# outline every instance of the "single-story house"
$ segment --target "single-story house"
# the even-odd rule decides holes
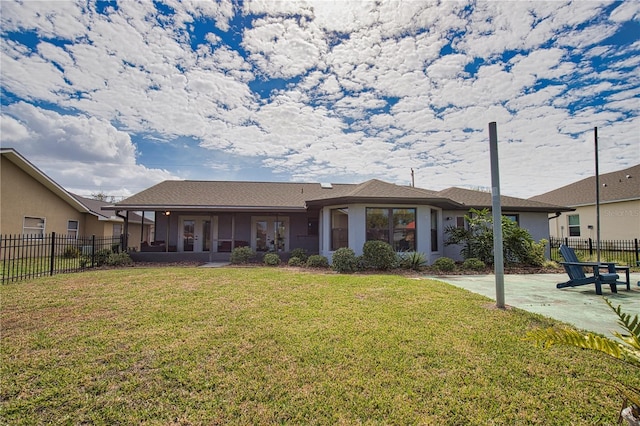
[[[425,254],[429,263],[442,256],[460,259],[460,248],[445,247],[445,226],[465,226],[463,217],[472,208],[491,208],[491,193],[453,188],[439,192],[393,184],[374,179],[358,184],[290,183],[221,181],[165,181],[115,204],[112,208],[120,212],[155,212],[155,241],[140,241],[141,251],[133,257],[139,260],[167,259],[226,260],[234,247],[248,246],[258,253],[272,251],[285,254],[296,248],[323,255],[330,260],[334,251],[342,247],[349,247],[361,255],[364,243],[369,240],[384,240],[398,251],[417,251]],[[548,213],[570,210],[563,207],[503,196],[503,211],[528,229],[536,240],[548,237]]]
[[[12,148],[1,148],[0,179],[0,235],[30,235],[35,238],[54,232],[58,235],[64,235],[71,239],[79,237],[89,237],[93,235],[100,238],[120,237],[124,230],[125,218],[117,216],[113,210],[103,210],[109,203],[93,200],[72,194],[67,191]],[[145,219],[145,225],[141,228],[141,216],[131,215],[129,223],[129,232],[138,235],[152,232],[153,224],[150,219]],[[135,244],[130,248],[137,248]]]
[[[600,232],[602,240],[630,240],[640,238],[640,164],[626,169],[599,175],[600,221]],[[543,194],[530,198],[531,201],[563,205],[571,207],[572,211],[564,215],[553,215],[549,221],[549,234],[555,238],[578,238],[584,240],[590,238],[597,239],[596,188],[596,177],[592,176]]]

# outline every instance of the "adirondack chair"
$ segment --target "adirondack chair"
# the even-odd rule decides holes
[[[569,276],[570,280],[566,282],[557,284],[557,288],[562,288],[579,286],[589,284],[595,284],[596,294],[602,295],[602,284],[606,284],[610,286],[612,292],[617,293],[617,285],[626,285],[630,290],[629,279],[627,276],[627,282],[618,281],[619,276],[616,272],[616,264],[614,263],[580,262],[577,257],[573,249],[565,245],[560,245],[560,252],[566,262],[561,262]],[[593,269],[593,275],[587,276],[584,271],[585,266]],[[599,272],[601,268],[606,268],[607,272],[603,273]]]

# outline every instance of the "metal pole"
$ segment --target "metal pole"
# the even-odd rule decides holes
[[[503,242],[502,228],[501,224],[502,222],[500,192],[498,152],[497,143],[497,127],[496,122],[490,122],[489,127],[490,153],[491,167],[492,193],[493,232],[494,244],[494,271],[496,279],[496,307],[505,309],[504,284]]]
[[[598,140],[597,127],[594,127],[595,153],[595,166],[596,188],[596,223],[597,231],[596,229],[597,241],[596,245],[597,257],[597,261],[599,264],[601,260],[600,241],[600,235],[601,237],[600,228],[600,193],[599,172],[598,149]]]

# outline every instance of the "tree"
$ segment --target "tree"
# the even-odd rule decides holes
[[[115,201],[115,197],[113,196],[107,195],[106,193],[102,192],[98,192],[96,193],[92,193],[91,196],[92,199],[105,202],[114,203]]]

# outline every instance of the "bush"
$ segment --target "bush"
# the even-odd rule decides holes
[[[397,263],[400,268],[413,270],[418,271],[424,266],[426,265],[426,258],[423,253],[415,252],[406,252],[398,255]]]
[[[249,262],[251,258],[253,258],[255,254],[251,248],[247,246],[237,247],[233,249],[231,254],[230,261],[233,264],[245,264]]]
[[[276,266],[280,265],[281,261],[280,256],[276,253],[267,253],[264,255],[263,262],[264,264],[270,266]]]
[[[74,259],[80,257],[81,253],[80,249],[74,246],[70,246],[66,247],[62,255],[63,258],[68,259]]]
[[[297,267],[303,266],[305,263],[298,257],[294,257],[296,256],[292,257],[291,257],[288,262],[288,266]]]
[[[321,255],[312,255],[308,257],[306,264],[307,267],[322,268],[327,268],[329,265],[328,261],[326,257]]]
[[[96,252],[94,257],[95,265],[99,267],[104,265],[107,264],[109,257],[112,253],[111,250],[107,249],[101,249]]]
[[[110,266],[128,266],[133,264],[133,260],[131,258],[128,253],[111,253],[106,260],[106,264]]]
[[[446,257],[442,257],[437,259],[436,259],[432,265],[433,268],[438,271],[447,272],[453,271],[455,268],[455,262],[451,259]]]
[[[358,270],[358,259],[355,254],[355,253],[351,248],[343,247],[335,251],[332,257],[332,261],[331,268],[335,271],[339,273],[350,273],[354,272]]]
[[[302,248],[296,248],[292,250],[290,254],[291,258],[295,257],[299,258],[302,262],[306,262],[308,258],[308,255],[306,250]]]
[[[474,258],[468,258],[463,262],[462,267],[464,269],[469,270],[480,271],[485,269],[486,268],[486,264],[482,261],[480,259]]]
[[[379,270],[387,270],[392,268],[396,261],[396,254],[392,247],[388,243],[381,241],[367,241],[363,247],[363,261],[366,267],[367,267]]]

